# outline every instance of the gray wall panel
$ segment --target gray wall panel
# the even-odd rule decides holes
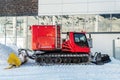
[[[93,40],[93,48],[91,50],[93,53],[98,52],[109,54],[111,56],[113,56],[113,40],[118,38],[120,35],[120,34],[104,34],[100,33],[102,34],[92,34],[91,36]]]
[[[78,14],[105,14],[108,13],[106,14],[110,13],[109,14],[113,13],[111,14],[116,13],[120,13],[120,7],[119,9],[120,5],[120,1],[118,0],[58,0],[60,1],[52,0],[39,0],[39,4],[38,15],[44,15],[42,14],[49,15],[63,15]],[[59,5],[62,7],[56,6],[57,7],[50,6],[52,5]],[[43,6],[43,5],[48,7],[41,7],[41,5]],[[52,11],[51,8],[54,10],[54,11]],[[59,11],[55,11],[57,9]],[[51,10],[51,13],[49,11]]]

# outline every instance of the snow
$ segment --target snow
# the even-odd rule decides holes
[[[18,52],[18,47],[14,45],[8,44],[7,46],[3,44],[0,44],[0,64],[7,63],[4,61],[6,61],[10,53],[13,52],[17,54]]]
[[[25,64],[18,68],[10,69],[9,70],[3,69],[8,66],[8,64],[4,62],[8,61],[6,60],[9,54],[9,53],[14,52],[17,54],[17,50],[18,48],[14,45],[10,45],[6,46],[2,44],[0,44],[0,80],[119,80],[120,76],[120,61],[115,59],[112,57],[111,56],[112,61],[109,63],[102,65],[57,65],[41,66],[37,65],[33,60],[30,60]]]

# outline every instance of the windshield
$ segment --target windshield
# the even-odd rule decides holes
[[[86,34],[79,33],[75,33],[74,36],[74,40],[77,45],[84,46],[88,46],[87,39],[85,35]]]

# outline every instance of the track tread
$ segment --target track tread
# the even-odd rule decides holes
[[[84,65],[88,64],[89,64],[90,60],[89,62],[89,55],[87,54],[43,54],[45,55],[41,55],[37,56],[36,61],[38,64],[60,64],[65,65],[78,64],[83,64],[81,65],[86,64]]]

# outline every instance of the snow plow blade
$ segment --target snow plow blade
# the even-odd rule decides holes
[[[111,60],[108,54],[102,54],[101,57],[101,62],[106,63],[111,62]]]
[[[9,65],[13,65],[17,67],[19,67],[21,65],[21,61],[18,56],[14,53],[10,53],[10,54],[7,61],[9,64]]]

